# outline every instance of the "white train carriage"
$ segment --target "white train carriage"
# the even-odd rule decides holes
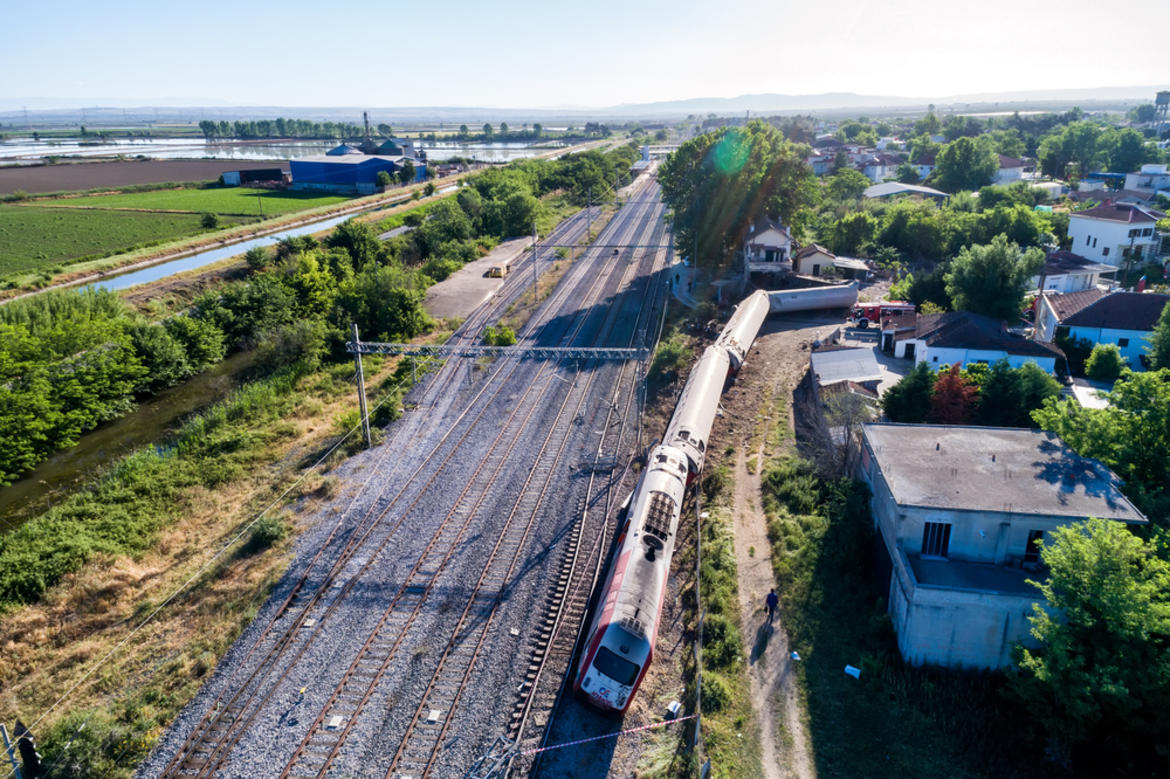
[[[689,376],[665,434],[663,444],[681,449],[687,455],[692,478],[701,471],[707,449],[707,444],[717,411],[718,401],[729,373],[730,363],[726,348],[714,344],[706,349]]]
[[[622,714],[626,711],[651,662],[688,473],[688,462],[684,453],[670,446],[657,446],[651,453],[647,469],[635,491],[629,510],[626,530],[598,601],[593,622],[575,676],[574,689],[587,697],[596,706],[611,713]]]
[[[731,371],[736,373],[742,364],[771,308],[771,304],[768,292],[761,290],[752,294],[740,303],[717,339],[716,345],[725,349],[729,358]]]

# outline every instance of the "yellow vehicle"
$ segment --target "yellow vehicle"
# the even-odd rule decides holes
[[[503,278],[507,276],[510,270],[511,263],[507,262],[489,266],[486,276],[490,278]]]

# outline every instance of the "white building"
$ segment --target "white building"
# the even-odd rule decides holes
[[[759,217],[749,226],[742,252],[748,274],[763,273],[792,272],[791,260],[792,240],[789,231],[777,221],[767,217]]]
[[[1018,159],[999,154],[998,157],[998,169],[995,175],[993,183],[999,185],[1004,185],[1021,180],[1026,166],[1023,160]]]
[[[1036,340],[1052,342],[1058,326],[1074,314],[1104,297],[1108,293],[1095,287],[1090,289],[1063,293],[1046,291],[1037,299],[1034,331]]]
[[[875,183],[879,183],[895,176],[898,168],[904,160],[896,155],[882,152],[865,156],[859,163],[862,173]]]
[[[1148,353],[1152,331],[1162,312],[1170,301],[1170,295],[1119,291],[1115,291],[1084,307],[1061,320],[1058,324],[1069,327],[1068,335],[1072,338],[1085,339],[1094,344],[1116,344],[1132,369],[1138,371],[1146,369],[1142,358]]]
[[[1068,231],[1072,251],[1090,260],[1097,260],[1120,268],[1129,256],[1138,261],[1156,256],[1159,252],[1162,236],[1156,229],[1156,222],[1166,215],[1149,208],[1128,204],[1114,203],[1071,213]]]
[[[973,668],[996,668],[1011,665],[1013,645],[1030,640],[1028,618],[1042,596],[1026,579],[1042,578],[1038,542],[1059,527],[1095,516],[1139,525],[1148,521],[1120,491],[1120,479],[1100,462],[1076,455],[1055,434],[1027,429],[863,423],[859,477],[869,485],[874,526],[880,538],[889,578],[887,601],[902,656],[910,663]]]
[[[1062,250],[1048,254],[1045,265],[1039,275],[1033,277],[1030,284],[1033,289],[1049,292],[1070,293],[1095,288],[1103,275],[1113,274],[1117,269],[1113,266],[1094,262],[1071,252]]]
[[[897,334],[894,347],[895,357],[914,359],[916,364],[926,362],[934,371],[958,363],[962,368],[975,363],[992,364],[1005,358],[1011,366],[1017,368],[1028,362],[1034,363],[1047,372],[1054,373],[1057,359],[1064,360],[1064,353],[1052,344],[1031,340],[1007,330],[1005,324],[990,317],[963,311],[918,315],[915,331]]]
[[[1170,172],[1168,172],[1166,164],[1144,164],[1138,172],[1126,174],[1124,189],[1152,193],[1164,192],[1170,197]]]

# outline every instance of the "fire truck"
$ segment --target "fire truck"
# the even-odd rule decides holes
[[[860,329],[866,329],[872,324],[880,326],[884,319],[908,317],[911,322],[916,309],[913,303],[901,301],[883,301],[868,303],[858,303],[850,311],[848,321]]]

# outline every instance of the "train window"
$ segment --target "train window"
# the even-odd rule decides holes
[[[607,677],[622,685],[628,686],[633,684],[637,677],[640,669],[638,665],[622,658],[603,645],[598,651],[593,664],[595,669]]]

